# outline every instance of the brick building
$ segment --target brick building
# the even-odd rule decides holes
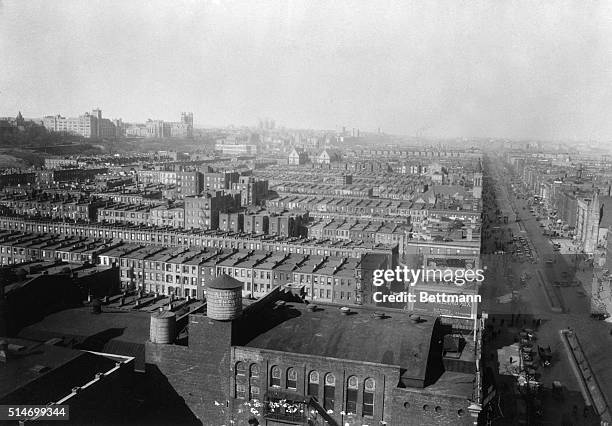
[[[6,405],[34,405],[54,407],[48,404],[60,404],[69,406],[69,412],[61,424],[74,425],[99,422],[110,424],[123,421],[130,408],[130,388],[133,384],[133,373],[134,358],[105,353],[91,352],[64,347],[52,342],[43,343],[38,341],[12,338],[0,340],[0,355],[3,359],[0,371],[0,403]],[[42,420],[30,415],[20,424],[40,424]]]
[[[218,190],[231,189],[233,184],[238,183],[240,175],[238,172],[227,171],[221,172],[214,172],[208,168],[208,171],[203,173],[203,188],[206,190]]]
[[[246,250],[261,250],[277,252],[342,257],[360,257],[365,254],[381,255],[392,269],[398,264],[398,246],[366,243],[362,241],[333,241],[294,237],[292,238],[272,237],[265,235],[238,235],[219,231],[198,229],[184,230],[149,227],[137,227],[125,224],[76,223],[48,220],[39,220],[13,216],[0,216],[0,229],[11,232],[52,234],[56,237],[86,237],[96,239],[118,239],[128,244],[147,245],[162,245],[166,247],[185,247]]]
[[[183,198],[186,196],[197,195],[201,193],[203,188],[203,177],[202,173],[195,171],[181,171],[176,173],[176,180],[177,192],[178,198]]]
[[[476,348],[473,342],[463,342],[460,357],[442,347],[446,336],[457,337],[434,317],[411,317],[408,313],[395,310],[374,311],[366,308],[355,308],[344,314],[337,306],[321,305],[313,309],[300,300],[299,289],[283,287],[245,308],[235,319],[219,321],[202,314],[190,315],[188,346],[146,343],[147,358],[157,366],[203,424],[246,424],[275,425],[338,424],[361,425],[384,424],[397,426],[420,425],[472,425],[476,420],[480,406],[471,403],[477,393]],[[185,364],[192,366],[188,373],[184,369]],[[197,395],[193,392],[194,387],[201,390]]]
[[[185,229],[219,229],[219,212],[230,210],[237,206],[236,197],[224,194],[223,191],[206,191],[205,193],[195,196],[189,196],[185,197]]]
[[[232,184],[231,189],[240,193],[242,206],[249,206],[260,205],[268,197],[268,181],[259,179],[252,176],[240,176],[238,182]]]

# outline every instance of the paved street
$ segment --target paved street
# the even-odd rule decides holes
[[[609,355],[612,351],[612,324],[592,319],[590,315],[590,289],[592,270],[584,265],[582,256],[574,254],[562,254],[555,252],[549,239],[543,235],[539,223],[531,213],[526,199],[515,198],[509,187],[511,177],[503,173],[505,169],[500,161],[496,160],[495,166],[490,171],[494,186],[497,207],[509,205],[521,222],[495,223],[497,219],[494,208],[487,211],[491,226],[499,226],[500,230],[489,240],[482,263],[488,268],[487,279],[483,288],[483,310],[492,316],[506,319],[506,323],[511,322],[512,326],[501,327],[501,334],[488,350],[512,343],[512,333],[516,334],[522,327],[535,328],[532,320],[540,318],[542,322],[537,332],[537,344],[546,347],[550,345],[553,352],[552,367],[539,369],[540,381],[549,388],[554,380],[560,381],[571,398],[558,406],[551,400],[544,404],[544,423],[559,424],[571,420],[571,424],[592,424],[593,418],[583,418],[583,408],[579,409],[580,419],[575,418],[573,405],[581,407],[583,403],[578,382],[568,359],[568,355],[559,336],[559,330],[572,328],[578,335],[595,376],[608,401],[612,400],[612,370]],[[495,235],[507,240],[510,235],[523,235],[535,250],[537,262],[518,262],[509,254],[491,254],[496,244]],[[548,298],[558,305],[559,311],[554,313],[538,275],[538,270],[549,293]],[[512,302],[498,303],[498,297],[512,294],[514,289],[516,297]],[[530,277],[523,286],[518,279],[525,271]],[[552,259],[552,264],[545,263],[546,259]],[[503,341],[504,333],[509,340]]]

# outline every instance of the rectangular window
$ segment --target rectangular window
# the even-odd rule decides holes
[[[363,415],[366,416],[373,416],[374,400],[374,393],[370,392],[364,392],[363,397]]]
[[[246,386],[243,384],[236,384],[236,398],[242,399],[246,399]]]
[[[310,382],[308,385],[308,389],[307,391],[310,396],[318,397],[319,391],[319,384]]]
[[[357,398],[358,390],[356,389],[347,389],[346,405],[346,409],[347,413],[353,413],[353,414],[357,412]]]
[[[287,377],[287,383],[286,385],[288,389],[296,390],[297,388],[297,376],[294,374],[288,374]]]
[[[326,411],[329,410],[334,410],[335,394],[335,386],[326,386],[328,385],[324,386],[324,408]]]

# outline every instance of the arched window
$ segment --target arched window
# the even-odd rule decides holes
[[[256,364],[251,364],[250,369],[250,377],[259,377],[259,366]]]
[[[311,371],[309,374],[308,389],[307,391],[308,395],[316,397],[320,396],[319,395],[319,373],[316,371]]]
[[[296,390],[297,388],[297,370],[293,368],[288,368],[286,374],[286,387],[289,389]]]
[[[260,372],[258,364],[251,364],[249,371],[249,386],[250,394],[249,399],[260,399],[260,395],[259,378]]]
[[[280,387],[281,377],[281,371],[279,367],[274,365],[271,369],[271,373],[270,384],[273,387]]]
[[[364,381],[363,406],[363,416],[373,416],[374,410],[375,381],[371,378],[369,378]]]
[[[240,361],[236,363],[235,369],[236,375],[246,376],[247,366],[245,362]]]
[[[354,414],[357,410],[358,385],[358,379],[356,376],[352,376],[347,379],[346,402],[346,412]]]
[[[236,398],[242,399],[246,399],[246,392],[247,388],[246,379],[247,364],[241,361],[236,363],[235,368],[235,392]]]
[[[325,374],[324,385],[324,410],[334,410],[335,394],[335,376],[331,373]]]

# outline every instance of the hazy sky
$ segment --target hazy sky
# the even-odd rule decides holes
[[[181,111],[194,111],[195,122],[205,125],[255,125],[259,117],[269,117],[288,127],[336,129],[343,126],[413,135],[420,129],[428,136],[481,136],[554,139],[612,139],[612,2],[606,1],[432,1],[262,1],[59,1],[0,0],[0,115],[13,115],[20,109],[27,118],[59,113],[72,117],[99,105],[106,117],[142,122],[148,118],[178,120]]]

